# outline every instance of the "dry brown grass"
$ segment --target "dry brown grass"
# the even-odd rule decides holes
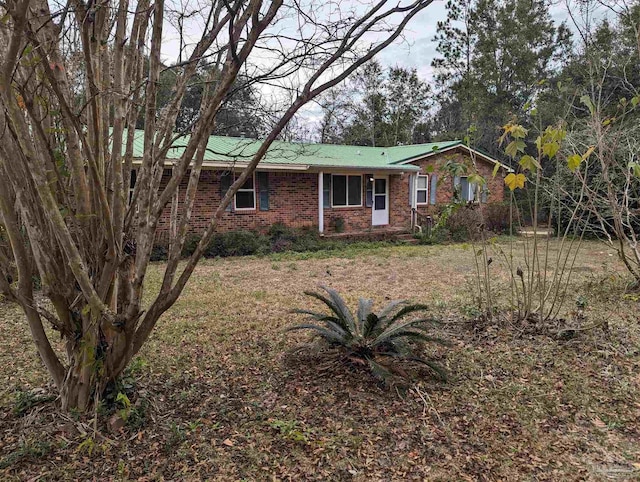
[[[14,413],[16,394],[47,385],[47,378],[30,342],[23,316],[11,305],[0,305],[2,332],[0,355],[0,455],[0,479],[96,479],[345,480],[632,480],[640,475],[640,392],[638,298],[624,292],[624,273],[614,257],[597,243],[587,243],[580,256],[564,316],[570,319],[576,296],[587,299],[585,327],[596,326],[568,340],[556,339],[551,331],[535,335],[504,322],[481,326],[467,321],[473,307],[469,281],[471,246],[388,247],[367,250],[347,247],[342,253],[288,254],[270,257],[209,260],[200,265],[183,297],[161,321],[140,357],[135,402],[146,419],[142,425],[116,434],[102,430],[107,438],[76,433],[91,421],[80,416],[79,422],[56,414],[54,402],[39,404],[19,416]],[[320,373],[313,357],[287,357],[284,353],[307,339],[305,334],[284,334],[282,330],[300,320],[288,310],[310,303],[301,292],[322,283],[338,289],[352,303],[360,296],[373,297],[378,304],[401,297],[429,304],[444,321],[443,334],[453,341],[453,347],[434,352],[454,377],[448,385],[420,377],[405,394],[384,389],[364,373],[349,371]],[[495,284],[498,291],[507,289],[505,277],[496,272]],[[160,265],[148,279],[149,293],[158,282]],[[610,334],[599,328],[606,319]]]

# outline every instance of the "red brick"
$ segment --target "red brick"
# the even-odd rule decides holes
[[[256,177],[256,209],[248,211],[225,212],[219,223],[218,231],[225,231],[245,229],[250,230],[265,230],[274,223],[283,223],[291,227],[318,227],[318,174],[306,172],[276,172],[269,172],[269,211],[259,211],[259,192],[258,177]],[[220,171],[202,170],[189,230],[199,234],[206,228],[221,199],[220,192]],[[409,171],[401,174],[389,174],[389,227],[410,227],[411,209],[409,202]],[[453,189],[453,181],[443,170],[444,164],[451,159],[470,164],[470,158],[459,149],[427,158],[413,163],[421,168],[421,173],[437,174],[440,180],[437,189],[436,206],[451,201]],[[335,218],[340,217],[344,218],[345,231],[363,231],[376,228],[371,226],[371,207],[356,207],[324,208],[324,232],[333,232]],[[488,202],[498,202],[503,200],[504,192],[503,173],[492,179],[493,164],[481,160],[477,161],[478,172],[487,179],[490,191]],[[159,233],[168,231],[170,207],[168,205],[158,227]],[[418,206],[418,211],[425,214],[434,212],[435,205]],[[188,180],[188,176],[181,182],[179,199],[183,199]],[[163,187],[170,176],[170,172],[166,171],[163,178]],[[433,172],[428,172],[428,166],[433,166]],[[364,196],[365,181],[363,182],[363,202]]]

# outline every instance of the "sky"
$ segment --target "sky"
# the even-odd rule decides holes
[[[437,30],[437,22],[445,20],[447,15],[446,0],[437,0],[417,15],[408,25],[404,33],[404,40],[390,45],[376,57],[384,67],[397,66],[416,69],[420,78],[431,81],[433,77],[432,61],[437,55],[436,49],[437,45],[433,40]],[[574,30],[566,8],[565,0],[555,0],[550,7],[550,14],[556,24],[566,22],[570,29]],[[319,107],[312,105],[305,109],[302,115],[303,122],[314,124],[320,120],[321,114]],[[596,14],[596,18],[607,16],[607,10],[601,7]]]
[[[432,61],[437,56],[436,44],[433,40],[437,30],[437,22],[447,19],[446,0],[436,0],[412,19],[405,29],[403,39],[395,42],[379,54],[377,58],[384,67],[397,66],[416,69],[420,77],[428,82],[432,80],[433,76]],[[306,124],[308,128],[317,123],[321,117],[320,107],[312,103],[303,108],[299,116],[299,123]],[[553,0],[549,13],[557,24],[568,20],[565,2],[574,0]],[[177,38],[163,38],[163,57],[168,60],[173,57],[175,60],[178,49],[178,43]],[[195,28],[186,29],[195,35],[194,39],[188,39],[194,42],[198,39],[201,29]],[[351,4],[345,0],[340,0],[344,6]],[[268,62],[265,58],[262,62]],[[290,26],[295,28],[295,24]],[[614,2],[618,0],[610,0]]]
[[[431,65],[432,60],[437,56],[436,45],[433,39],[436,33],[438,21],[444,21],[447,15],[446,0],[436,0],[433,4],[417,15],[408,26],[405,32],[405,41],[390,46],[378,56],[378,60],[385,66],[396,66],[416,68],[420,77],[430,80],[433,76]],[[550,13],[555,23],[559,24],[565,20],[571,28],[564,0],[558,0],[550,7]],[[604,15],[605,11],[600,11],[599,15]]]

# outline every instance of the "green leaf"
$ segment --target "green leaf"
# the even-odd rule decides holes
[[[535,171],[536,168],[540,168],[541,167],[537,160],[531,156],[529,155],[525,155],[520,159],[519,164],[519,165],[523,167],[523,169],[531,171]]]
[[[536,139],[535,144],[539,152],[543,151],[542,150],[542,137],[540,136],[539,135]]]
[[[580,101],[588,108],[591,114],[592,115],[593,115],[595,111],[595,107],[591,99],[587,94],[584,95],[580,97]]]
[[[578,154],[574,154],[570,156],[569,156],[567,160],[567,165],[569,169],[573,172],[579,167],[582,161],[582,157]]]
[[[468,176],[468,182],[482,186],[486,185],[486,180],[480,175],[476,173],[475,173]]]
[[[640,103],[640,95],[639,95],[637,96],[636,96],[631,99],[631,103],[634,108]]]
[[[524,152],[524,150],[526,146],[524,141],[520,140],[515,140],[511,142],[510,142],[505,149],[505,153],[514,159],[518,152]]]
[[[371,312],[373,305],[373,299],[368,299],[360,298],[359,300],[357,312],[357,317],[360,334],[364,333],[366,323]]]
[[[428,173],[433,173],[435,169],[436,168],[432,165],[428,165],[425,169],[425,172]]]
[[[632,172],[635,177],[640,178],[640,164],[635,162],[631,162],[629,163],[629,167],[632,171]]]
[[[512,137],[516,138],[517,139],[521,139],[525,138],[528,132],[524,127],[518,124],[512,126],[511,133]]]
[[[498,173],[498,172],[500,168],[500,164],[496,163],[493,170],[492,174],[492,178],[495,178]]]
[[[542,151],[544,155],[551,159],[552,158],[556,155],[560,148],[560,144],[556,141],[552,141],[547,143],[542,146]]]

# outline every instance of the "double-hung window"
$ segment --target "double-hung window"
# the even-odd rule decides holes
[[[417,205],[424,205],[428,204],[428,175],[417,175],[416,201]]]
[[[467,176],[462,176],[454,178],[454,187],[459,194],[461,202],[467,202],[474,201],[476,185],[474,183],[470,183]]]
[[[487,185],[485,184],[480,187],[480,199],[477,199],[477,184],[469,181],[467,176],[455,177],[455,188],[459,193],[461,202],[478,202],[486,203],[488,198],[489,191]]]
[[[332,207],[362,206],[362,175],[334,175],[332,177],[331,187],[332,193]]]
[[[229,206],[226,210],[256,210],[256,204],[255,181],[255,176],[252,174],[238,190],[234,198],[233,206]],[[233,174],[229,172],[226,172],[221,175],[221,197],[223,197],[231,186],[235,178]]]
[[[252,210],[256,208],[255,195],[255,180],[252,174],[238,190],[235,196],[235,206],[236,210]]]

